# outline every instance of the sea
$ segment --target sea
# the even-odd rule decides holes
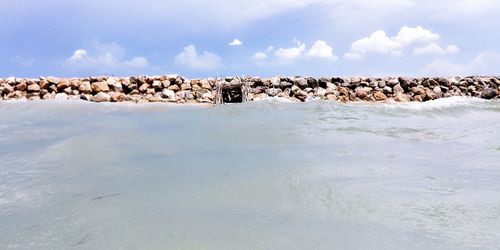
[[[374,249],[500,249],[500,100],[488,101],[473,98],[455,97],[422,103],[357,103],[345,104],[318,100],[300,104],[278,99],[218,106],[202,105],[139,104],[115,103],[100,104],[81,101],[56,100],[50,101],[0,101],[0,249],[125,249],[229,249]]]

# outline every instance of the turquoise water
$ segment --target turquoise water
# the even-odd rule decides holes
[[[224,106],[180,106],[149,104],[99,104],[75,101],[0,102],[0,249],[497,249],[500,241],[500,102],[466,98],[449,98],[426,103],[394,104],[341,104],[329,102],[288,103],[276,100]]]

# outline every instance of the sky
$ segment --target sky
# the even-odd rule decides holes
[[[225,0],[202,1],[198,0],[71,0],[0,0],[0,77],[33,77],[46,76],[77,77],[103,75],[117,76],[179,74],[189,77],[210,77],[235,75],[268,77],[276,75],[299,76],[416,76],[500,75],[500,1],[496,0],[267,0],[263,1]]]

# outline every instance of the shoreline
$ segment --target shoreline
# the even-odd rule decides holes
[[[378,102],[382,103],[401,102],[422,102],[456,96],[478,97],[484,99],[500,99],[500,77],[480,76],[441,78],[417,78],[395,77],[378,78],[350,77],[343,78],[337,77],[320,78],[304,77],[273,77],[269,78],[249,77],[242,78],[236,77],[228,77],[221,79],[208,78],[200,79],[188,79],[178,75],[155,76],[108,77],[64,78],[42,77],[34,79],[12,77],[0,80],[0,100],[29,100],[71,99],[96,102],[155,103],[184,104],[211,104],[234,103],[263,100],[275,97],[280,97],[296,102],[302,102],[319,99],[345,103],[352,102]]]

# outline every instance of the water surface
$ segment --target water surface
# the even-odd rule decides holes
[[[466,98],[449,98],[426,103],[394,104],[341,104],[329,102],[288,103],[276,100],[215,107],[147,104],[99,104],[74,101],[0,102],[0,249],[496,249],[500,244],[500,102]]]

